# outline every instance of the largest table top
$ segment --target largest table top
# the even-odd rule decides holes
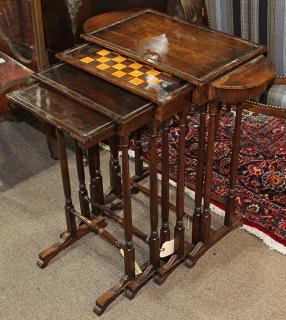
[[[152,10],[144,10],[123,20],[82,36],[85,39],[121,53],[169,73],[199,86],[205,85],[255,57],[260,55],[266,51],[265,47],[254,43],[219,32],[182,21]]]

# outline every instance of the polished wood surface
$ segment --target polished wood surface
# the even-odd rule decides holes
[[[268,82],[274,78],[275,71],[275,67],[272,61],[263,56],[260,56],[238,68],[212,83],[211,87],[218,89],[222,88],[226,90],[231,89],[246,89],[260,86]]]
[[[38,80],[66,95],[82,103],[86,106],[98,111],[102,114],[104,114],[116,122],[122,124],[140,114],[151,107],[152,104],[150,102],[101,79],[97,78],[86,72],[80,70],[70,65],[61,63],[50,68],[45,71],[34,75]]]
[[[115,127],[113,122],[74,101],[55,91],[41,85],[37,84],[19,91],[13,92],[8,95],[10,100],[14,103],[26,109],[35,115],[56,127],[60,127],[79,140],[82,144],[87,145],[94,142],[94,139],[98,137],[100,139],[104,138],[107,133],[113,132]]]
[[[260,56],[247,63],[222,77],[217,80],[211,84],[209,91],[209,100],[219,100],[225,102],[241,102],[248,99],[255,99],[261,95],[265,90],[267,85],[274,77],[275,73],[275,69],[274,65],[270,60],[263,56]]]
[[[233,69],[239,65],[262,53],[266,50],[263,46],[208,29],[184,22],[158,12],[149,10],[137,13],[127,19],[82,36],[85,39],[139,60],[143,62],[198,85],[202,85]]]
[[[177,78],[145,65],[138,63],[137,61],[118,54],[115,52],[107,50],[100,46],[91,44],[85,44],[80,46],[56,55],[58,59],[62,60],[94,75],[102,78],[121,87],[159,104],[168,102],[173,96],[180,95],[180,91],[189,86],[187,83]]]
[[[131,10],[133,11],[123,11],[111,12],[100,14],[90,18],[84,23],[83,28],[84,32],[87,33],[94,31],[97,29],[102,28],[108,25],[128,17],[136,12],[136,10]]]

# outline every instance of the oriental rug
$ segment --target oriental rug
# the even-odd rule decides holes
[[[286,254],[286,121],[284,120],[263,115],[254,114],[245,111],[243,115],[243,122],[239,169],[239,174],[237,190],[237,209],[243,218],[245,229],[260,237],[273,249]],[[215,204],[217,208],[223,209],[228,189],[228,181],[231,150],[231,141],[234,125],[234,113],[223,109],[216,141],[215,150],[214,172],[212,188],[212,197],[216,200]],[[198,141],[198,114],[195,113],[191,115],[186,137],[186,179],[194,184],[197,159]],[[170,156],[170,166],[172,171],[176,173],[176,161],[178,138],[178,120],[173,119],[170,124],[170,132],[169,136],[170,146],[169,150]],[[149,153],[149,135],[147,130],[142,137],[143,150],[146,158]],[[161,156],[161,139],[158,135],[158,155]]]

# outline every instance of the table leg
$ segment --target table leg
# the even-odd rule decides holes
[[[56,131],[55,127],[48,123],[45,123],[46,139],[48,147],[50,154],[53,159],[58,160],[59,158],[59,153],[57,141],[56,135]]]
[[[179,114],[179,123],[180,131],[179,135],[178,156],[177,184],[176,204],[177,210],[176,215],[177,215],[176,219],[176,223],[174,231],[175,243],[175,251],[181,258],[184,254],[184,245],[185,231],[183,219],[184,219],[184,208],[185,186],[185,139],[186,131],[187,111],[185,110]]]
[[[237,104],[236,111],[236,116],[234,133],[233,137],[232,156],[231,160],[230,177],[230,182],[229,193],[227,199],[225,216],[225,220],[224,222],[225,226],[230,226],[233,221],[232,217],[235,210],[235,189],[238,173],[239,156],[240,146],[241,131],[242,117],[242,110],[243,112],[242,104]]]
[[[135,175],[137,178],[142,176],[144,172],[143,160],[142,159],[143,153],[141,141],[141,136],[142,128],[135,133],[135,140],[136,138],[135,145]]]
[[[132,217],[131,198],[130,181],[129,158],[128,156],[129,140],[128,136],[124,135],[125,136],[121,136],[122,160],[122,178],[123,200],[123,208],[124,222],[125,244],[125,250],[124,248],[125,253],[124,258],[125,269],[125,273],[130,280],[135,277],[135,251],[132,238],[133,234],[132,227]]]
[[[126,298],[133,299],[138,292],[156,273],[156,271],[160,265],[160,242],[158,230],[158,190],[157,167],[157,142],[156,144],[158,129],[158,125],[156,120],[153,120],[152,125],[151,141],[150,154],[150,230],[151,228],[150,235],[148,238],[150,259],[146,266],[146,267],[142,274],[128,284],[126,294]]]
[[[170,239],[169,214],[169,119],[163,123],[162,146],[162,188],[161,193],[162,199],[161,208],[162,224],[160,233],[161,247],[164,242],[171,240]]]
[[[119,161],[118,150],[118,136],[114,135],[109,141],[110,151],[110,161],[109,165],[110,173],[110,180],[111,192],[113,192],[118,198],[122,198],[122,189],[120,173],[121,175],[121,169]]]
[[[206,121],[206,112],[207,106],[205,105],[200,107],[200,125],[199,132],[198,151],[198,155],[196,173],[195,199],[195,207],[193,216],[192,233],[192,242],[195,246],[199,243],[200,239],[201,216],[202,204],[203,191],[204,179],[204,173],[205,151],[205,143]]]
[[[149,239],[150,253],[150,262],[154,268],[158,268],[160,263],[160,241],[158,231],[158,192],[157,169],[157,144],[156,142],[158,130],[158,125],[154,119],[152,126],[151,142],[150,171],[150,219],[151,231]]]
[[[79,196],[81,212],[83,216],[89,219],[90,219],[90,215],[89,204],[87,200],[88,194],[86,187],[84,166],[83,151],[80,147],[77,141],[75,141],[76,155],[77,170],[79,183]]]
[[[130,180],[129,159],[128,155],[129,143],[129,139],[128,135],[122,135],[120,139],[121,146],[122,152],[122,181],[123,203],[123,209],[124,231],[125,243],[123,247],[124,251],[124,262],[125,274],[116,285],[101,296],[96,300],[96,304],[93,310],[97,315],[101,315],[112,302],[121,294],[125,291],[127,286],[135,277],[135,251],[133,243],[133,233],[132,216],[131,199]]]
[[[204,203],[202,216],[201,221],[201,241],[206,244],[210,241],[211,221],[210,205],[211,199],[211,190],[213,171],[214,149],[215,141],[216,127],[216,123],[218,108],[218,103],[215,101],[210,103],[209,108],[209,112],[210,116],[209,121],[208,140],[206,156],[205,180],[204,195]]]
[[[79,237],[77,233],[77,228],[76,221],[75,217],[73,213],[74,207],[72,202],[71,193],[71,189],[69,173],[67,157],[65,145],[65,140],[63,131],[59,129],[56,129],[56,132],[58,144],[60,158],[60,162],[62,178],[65,200],[65,212],[67,228],[67,231],[61,235],[60,241],[55,244],[51,247],[39,254],[39,258],[37,263],[40,268],[45,268],[50,261],[59,253],[64,249],[76,241]]]
[[[90,197],[93,202],[95,202],[104,203],[103,186],[102,177],[100,171],[100,162],[99,151],[99,147],[100,146],[96,145],[91,147],[88,151],[88,158],[90,177]],[[93,205],[92,208],[92,214],[97,215],[98,213],[95,207]]]
[[[60,160],[61,169],[63,186],[65,198],[65,208],[67,227],[68,232],[70,233],[73,238],[76,234],[76,220],[74,214],[73,215],[72,211],[74,208],[72,201],[71,194],[71,189],[69,171],[66,151],[65,144],[65,140],[63,131],[59,129],[56,130],[56,131],[59,148]]]
[[[174,252],[166,263],[159,268],[155,280],[158,284],[162,284],[167,278],[185,259],[187,255],[190,251],[189,244],[187,247],[185,244],[185,231],[183,219],[184,219],[184,214],[185,180],[185,140],[186,128],[187,116],[188,110],[186,109],[179,113],[179,128],[180,126],[178,149],[178,159],[177,182],[176,207],[176,224],[174,230]]]

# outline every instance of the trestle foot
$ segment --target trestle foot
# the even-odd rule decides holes
[[[168,277],[176,268],[182,261],[177,254],[173,254],[170,258],[166,264],[165,264],[158,270],[154,280],[157,284],[162,285]]]
[[[129,300],[132,300],[143,286],[150,280],[154,277],[156,273],[156,269],[152,266],[154,265],[148,265],[142,274],[137,277],[137,278],[133,280],[127,285],[125,295]]]
[[[118,296],[124,292],[130,280],[128,276],[126,275],[120,279],[119,283],[99,297],[96,301],[96,304],[93,310],[98,316],[102,315],[107,308]]]
[[[196,257],[198,256],[200,252],[204,247],[205,246],[203,242],[199,242],[191,252],[185,262],[185,265],[189,268],[193,268],[198,260],[194,257]]]
[[[55,257],[62,251],[86,235],[91,231],[89,227],[85,225],[80,225],[77,229],[74,237],[72,237],[70,233],[66,231],[66,232],[62,233],[61,236],[60,240],[49,248],[45,250],[39,254],[39,258],[37,262],[37,265],[42,269],[44,269],[54,257]],[[106,227],[107,223],[106,225],[105,219],[100,219],[95,225],[98,227],[102,228]]]
[[[164,283],[165,281],[180,264],[184,262],[190,253],[193,248],[193,246],[189,244],[189,243],[185,241],[184,246],[184,254],[181,256],[177,255],[179,254],[174,254],[170,257],[168,261],[157,270],[156,275],[154,279],[155,282],[160,285]]]

